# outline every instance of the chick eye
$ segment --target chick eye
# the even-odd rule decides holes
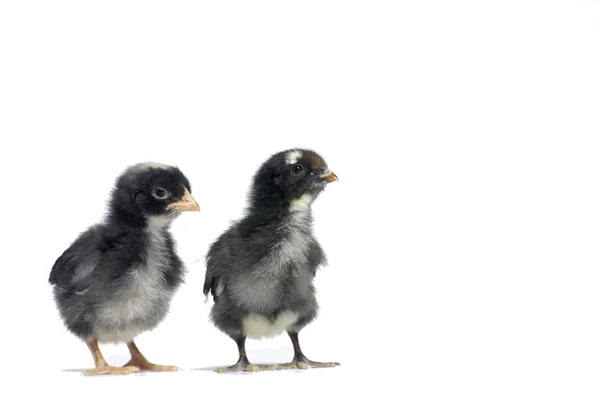
[[[158,199],[164,199],[167,197],[168,191],[164,188],[160,187],[156,187],[153,192],[153,196],[157,198]]]
[[[291,167],[291,173],[296,176],[300,175],[304,170],[304,167],[300,164],[296,164]]]

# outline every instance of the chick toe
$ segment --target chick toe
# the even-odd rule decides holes
[[[140,369],[134,366],[119,367],[106,365],[101,365],[93,369],[88,370],[82,373],[85,376],[110,375],[127,375],[133,373],[139,373]]]
[[[270,370],[277,370],[277,365],[271,365],[255,364],[240,362],[232,366],[226,367],[220,367],[213,370],[218,373],[243,372],[254,372]]]
[[[133,366],[145,371],[164,372],[172,372],[181,370],[179,367],[170,365],[161,365],[155,364],[147,360],[141,352],[136,345],[134,341],[131,341],[127,343],[131,356],[131,360],[124,366]]]
[[[170,365],[159,365],[147,361],[131,360],[124,367],[134,367],[144,371],[163,372],[173,372],[182,370],[179,367]]]
[[[299,360],[295,360],[289,363],[280,364],[276,366],[276,370],[291,369],[300,369],[323,368],[340,366],[340,362],[319,362],[311,361],[305,358]]]

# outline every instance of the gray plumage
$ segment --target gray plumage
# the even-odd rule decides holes
[[[328,183],[338,179],[328,168],[322,157],[310,150],[293,149],[275,154],[261,166],[255,175],[245,216],[231,225],[210,247],[206,260],[207,268],[203,294],[212,294],[214,304],[211,310],[211,320],[214,325],[237,342],[240,349],[240,359],[237,365],[228,370],[248,370],[249,364],[242,346],[246,337],[257,339],[273,337],[285,332],[295,335],[316,318],[319,308],[313,281],[319,267],[325,265],[326,257],[312,230],[311,204],[320,194]],[[309,363],[298,348],[295,358]]]
[[[128,168],[117,180],[111,196],[106,219],[83,232],[55,262],[49,278],[58,311],[68,330],[85,342],[132,342],[134,337],[157,326],[167,315],[172,298],[178,287],[183,283],[184,265],[176,253],[173,239],[168,227],[183,211],[199,209],[191,196],[191,187],[186,177],[175,167],[152,163],[143,163]]]
[[[99,342],[128,342],[141,333],[156,327],[166,317],[175,289],[182,283],[183,265],[175,254],[170,232],[162,228],[147,228],[118,236],[106,235],[106,229],[101,226],[93,226],[75,242],[74,246],[62,255],[57,262],[57,267],[73,267],[71,281],[60,279],[53,281],[53,293],[61,316],[68,329],[85,342],[95,337]],[[112,264],[118,264],[125,257],[120,253],[113,253],[107,248],[120,246],[136,250],[129,242],[135,242],[143,248],[130,258],[128,266],[113,268]],[[170,274],[171,283],[167,282],[166,274]]]

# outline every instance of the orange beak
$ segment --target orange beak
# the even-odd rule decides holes
[[[339,180],[336,174],[330,171],[327,175],[324,176],[324,180],[328,183],[334,182]]]
[[[189,191],[184,187],[184,194],[181,200],[177,202],[170,204],[168,207],[169,210],[184,211],[200,211],[200,207]]]

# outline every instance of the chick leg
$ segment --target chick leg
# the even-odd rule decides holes
[[[248,359],[246,354],[245,345],[246,338],[245,336],[235,340],[238,347],[239,354],[239,358],[236,364],[232,366],[228,367],[216,368],[214,371],[219,373],[244,371],[247,372],[255,372],[263,370],[274,370],[276,366],[270,365],[263,365],[251,364]]]
[[[131,360],[124,366],[134,366],[142,370],[161,372],[168,371],[178,371],[181,369],[175,366],[170,366],[160,365],[154,364],[148,361],[139,350],[135,344],[133,340],[127,343],[131,356]]]
[[[105,360],[99,348],[98,343],[96,339],[91,339],[87,344],[94,358],[95,364],[95,369],[88,370],[82,373],[85,376],[101,375],[114,374],[125,374],[136,373],[140,372],[139,368],[132,366],[123,367],[119,367],[109,366]]]
[[[341,364],[337,362],[317,362],[309,360],[303,353],[301,349],[298,337],[298,332],[288,332],[293,345],[294,351],[294,357],[292,362],[280,365],[277,366],[277,369],[292,369],[296,368],[299,369],[322,368],[339,366]]]

